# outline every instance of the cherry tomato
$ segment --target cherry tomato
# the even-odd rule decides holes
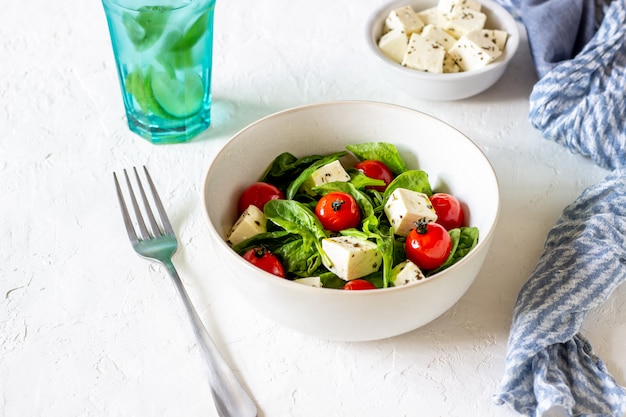
[[[447,231],[462,226],[464,222],[464,214],[463,209],[458,199],[452,195],[444,193],[435,193],[430,198],[430,200],[438,218],[437,223],[441,224]]]
[[[393,180],[394,176],[392,171],[382,162],[375,160],[365,160],[355,165],[355,169],[359,170],[368,177],[370,178],[383,180],[385,182],[385,186],[370,186],[366,187],[366,188],[384,192],[388,184]]]
[[[285,277],[284,269],[277,257],[264,247],[257,247],[248,250],[244,253],[243,258],[260,269],[280,277]]]
[[[335,232],[350,228],[357,227],[361,220],[360,210],[356,201],[351,195],[343,192],[330,192],[322,197],[318,202],[316,206],[315,212],[323,227],[328,230]]]
[[[244,190],[240,197],[238,204],[238,210],[239,214],[243,213],[250,205],[254,205],[263,210],[264,204],[271,200],[278,199],[285,199],[284,195],[282,191],[273,185],[263,182],[257,182],[252,184]]]
[[[361,279],[356,279],[354,280],[349,281],[343,286],[343,290],[365,290],[376,289],[376,287],[368,281]]]
[[[421,221],[416,224],[416,228],[412,229],[406,239],[405,247],[407,258],[417,265],[420,269],[427,270],[431,270],[437,268],[446,260],[450,253],[452,246],[452,241],[446,229],[438,223]]]

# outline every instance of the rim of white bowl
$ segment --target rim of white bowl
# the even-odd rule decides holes
[[[368,48],[374,55],[378,61],[390,69],[398,72],[404,75],[420,79],[435,81],[446,81],[456,80],[469,77],[491,71],[501,66],[506,66],[512,59],[515,55],[519,46],[520,35],[516,20],[513,17],[506,9],[499,4],[490,0],[476,0],[488,9],[506,23],[507,28],[511,28],[503,54],[490,64],[482,68],[474,70],[455,73],[431,73],[408,68],[404,67],[400,64],[393,61],[382,53],[378,45],[374,35],[377,31],[376,26],[382,27],[386,16],[393,10],[404,5],[412,5],[417,2],[414,0],[395,0],[376,10],[369,18],[366,25],[366,43]]]
[[[230,137],[218,152],[210,163],[204,178],[202,190],[202,202],[205,219],[212,233],[220,239],[210,239],[227,250],[233,255],[235,261],[240,261],[243,267],[255,273],[261,273],[278,285],[289,285],[291,290],[312,293],[322,291],[328,294],[334,294],[339,297],[348,296],[372,296],[386,292],[405,291],[411,287],[427,285],[441,277],[444,272],[460,268],[470,259],[476,256],[476,248],[484,245],[492,238],[499,219],[501,206],[499,181],[492,164],[479,146],[471,139],[458,129],[442,120],[424,112],[405,106],[383,102],[367,100],[336,100],[307,104],[288,108],[265,116],[251,123]],[[495,182],[497,195],[497,205],[491,227],[485,236],[480,236],[476,247],[459,261],[442,271],[419,281],[396,287],[379,288],[370,290],[356,291],[348,291],[332,288],[316,287],[300,284],[264,271],[247,262],[233,250],[221,236],[221,232],[216,229],[209,215],[206,197],[209,179],[215,162],[223,153],[227,153],[230,143],[243,133],[268,119],[317,107],[324,107],[330,105],[346,106],[357,105],[370,105],[387,107],[418,114],[432,119],[456,131],[474,146],[484,160],[493,176]]]

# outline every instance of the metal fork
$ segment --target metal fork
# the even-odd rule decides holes
[[[161,228],[153,213],[137,169],[133,168],[146,215],[150,226],[150,232],[146,226],[142,212],[139,207],[128,173],[124,170],[125,181],[135,216],[140,235],[138,236],[132,221],[116,174],[113,173],[118,198],[125,226],[134,249],[140,256],[157,261],[164,265],[174,282],[178,291],[182,298],[187,312],[192,322],[194,332],[204,352],[209,372],[211,389],[217,412],[220,417],[257,417],[257,409],[221,355],[196,312],[172,262],[172,257],[178,246],[177,239],[155,187],[146,167],[144,165],[143,170],[162,224]]]

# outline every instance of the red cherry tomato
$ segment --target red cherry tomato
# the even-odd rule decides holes
[[[406,239],[405,247],[407,258],[414,263],[421,269],[426,270],[431,270],[437,268],[446,260],[450,253],[452,246],[452,242],[450,236],[445,228],[439,224],[432,222],[428,223],[424,222],[418,222],[416,228],[412,229]]]
[[[438,218],[437,223],[441,224],[447,231],[462,226],[464,222],[464,214],[463,209],[458,199],[452,195],[444,193],[435,193],[430,198],[430,200]]]
[[[268,201],[276,199],[284,199],[284,195],[282,191],[273,185],[263,182],[257,182],[252,184],[244,190],[240,197],[238,204],[238,213],[241,214],[251,205],[255,205],[262,210],[264,206]]]
[[[376,287],[368,281],[361,279],[356,279],[354,280],[348,281],[343,287],[344,290],[365,290],[376,289]]]
[[[323,227],[327,230],[335,232],[358,226],[361,218],[360,211],[355,199],[349,194],[341,192],[330,192],[321,198],[318,202],[316,206],[315,212]]]
[[[365,160],[355,165],[355,169],[359,170],[368,177],[370,178],[383,180],[385,182],[385,186],[370,186],[366,187],[366,188],[384,192],[388,184],[393,180],[394,176],[392,171],[382,162],[375,160]]]
[[[257,247],[248,250],[244,253],[243,258],[260,269],[280,277],[284,278],[285,276],[284,270],[282,265],[276,256],[263,247]]]

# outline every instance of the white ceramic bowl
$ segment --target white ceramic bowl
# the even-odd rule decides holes
[[[417,11],[424,10],[437,5],[438,0],[396,0],[375,11],[368,21],[366,27],[366,42],[381,76],[397,87],[421,99],[436,101],[449,101],[467,98],[485,91],[500,79],[517,50],[519,43],[519,31],[515,19],[500,5],[490,0],[478,0],[482,5],[482,12],[487,15],[486,28],[491,29],[498,29],[506,31],[509,35],[503,54],[496,60],[483,68],[466,72],[438,74],[425,72],[404,67],[385,56],[377,46],[378,40],[383,33],[385,20],[391,11],[399,7],[410,5]]]
[[[229,274],[221,278],[233,283],[250,306],[272,320],[297,331],[322,338],[349,341],[377,340],[401,334],[420,327],[441,315],[460,299],[474,280],[487,255],[499,214],[499,188],[492,166],[478,147],[459,131],[432,117],[414,110],[389,104],[354,101],[340,101],[305,106],[283,111],[255,122],[232,137],[214,159],[206,175],[203,191],[203,203],[208,222],[208,231],[214,242],[214,248]],[[452,192],[465,205],[469,224],[479,228],[480,240],[477,246],[457,264],[423,281],[399,287],[362,291],[347,291],[305,286],[267,273],[253,266],[234,252],[224,240],[236,218],[236,206],[240,193],[251,183],[257,180],[276,156],[286,150],[297,156],[329,153],[344,150],[346,144],[368,141],[387,141],[395,144],[410,167],[426,170],[434,190]]]

